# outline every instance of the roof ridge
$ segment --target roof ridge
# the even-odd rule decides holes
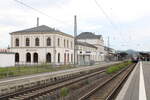
[[[21,30],[13,32],[12,33],[25,32],[60,32],[60,31],[45,25],[41,25],[39,26],[33,27]]]
[[[95,33],[89,32],[84,32],[80,33],[77,37],[79,39],[99,39],[103,36],[101,35],[96,35]]]
[[[65,35],[73,38],[74,37],[70,34],[65,33],[61,31],[54,28],[52,28],[48,26],[44,25],[40,25],[40,26],[28,28],[23,30],[12,32],[9,34],[24,34],[37,33],[37,34],[40,33],[44,34],[45,33],[54,33],[62,35],[64,34]]]

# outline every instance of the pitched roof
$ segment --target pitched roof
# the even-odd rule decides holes
[[[86,42],[77,41],[76,44],[76,45],[80,45],[90,47],[98,49],[97,48],[97,47],[93,45]]]
[[[84,32],[80,33],[77,37],[77,39],[100,39],[101,37],[101,35],[95,35],[94,33],[90,32]]]
[[[26,32],[61,32],[57,30],[56,30],[53,28],[51,28],[45,25],[42,25],[40,26],[27,29],[14,32],[11,33],[13,33]]]
[[[43,34],[46,32],[52,32],[50,33],[54,32],[58,34],[65,35],[70,37],[74,37],[73,36],[60,31],[53,28],[49,27],[45,25],[42,25],[40,26],[27,29],[14,32],[13,32],[9,34],[14,34],[18,33],[18,34],[22,33],[26,34],[30,34],[30,32],[32,32],[36,33],[41,32]]]

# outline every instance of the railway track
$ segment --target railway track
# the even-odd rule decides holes
[[[100,84],[99,84],[90,91],[86,93],[84,94],[86,95],[84,95],[77,100],[115,100],[115,98],[121,88],[125,82],[127,78],[130,74],[134,68],[135,64],[133,64],[128,67],[124,69],[118,73],[114,75],[110,78]]]
[[[80,76],[73,77],[69,79],[61,81],[55,84],[45,84],[41,86],[34,87],[29,89],[25,89],[25,90],[12,93],[2,96],[0,96],[0,100],[31,100],[31,99],[33,100],[37,98],[46,94],[49,95],[49,93],[56,90],[69,85],[80,81],[93,76],[101,73],[105,72],[105,71],[107,67],[103,68],[100,68],[100,70],[91,71],[91,73],[85,74],[84,74]]]

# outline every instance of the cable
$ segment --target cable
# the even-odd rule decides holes
[[[63,9],[63,7],[68,7],[63,5],[63,4],[64,3],[60,1],[55,4],[58,6],[58,7]],[[70,15],[72,15],[72,13],[74,17],[73,11],[74,12],[78,12],[77,11],[71,8],[67,9],[67,10]]]
[[[24,6],[29,8],[41,14],[53,19],[63,24],[65,23],[66,26],[66,22],[64,22],[53,17],[48,15],[45,13],[39,10],[28,5],[23,2],[22,2],[18,0],[13,0],[16,2],[22,4],[20,5],[24,5]]]
[[[122,37],[123,34],[122,33],[120,29],[118,29],[118,28],[114,23],[109,16],[105,11],[101,5],[96,1],[98,0],[94,0],[96,4],[100,9],[104,15],[105,17],[113,27],[114,29],[119,31],[120,36],[122,39],[122,40],[126,42],[125,38]]]
[[[105,16],[106,18],[115,29],[116,29],[116,26],[113,21],[112,21],[108,15],[104,10],[101,5],[96,1],[98,0],[94,0],[96,4],[100,9]]]

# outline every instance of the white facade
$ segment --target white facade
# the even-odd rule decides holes
[[[77,57],[78,61],[78,64],[81,65],[89,65],[93,62],[91,61],[96,61],[100,59],[97,59],[97,47],[96,47],[85,42],[78,42],[77,46],[78,52],[77,51],[78,55],[78,59]]]
[[[97,35],[93,34],[95,33],[87,32],[82,33],[84,34],[81,33],[78,38],[78,41],[83,42],[84,42],[88,43],[97,47],[95,54],[93,57],[93,60],[96,61],[104,61],[105,59],[105,54],[106,56],[105,52],[104,41],[102,37],[103,36]],[[90,37],[88,36],[91,35]]]
[[[14,66],[15,64],[15,53],[5,52],[0,52],[0,67],[5,67]]]
[[[48,63],[60,65],[58,64],[73,64],[74,62],[74,38],[73,36],[59,31],[51,28],[47,26],[43,25],[41,26],[40,26],[24,30],[10,33],[11,37],[11,51],[14,52],[15,52],[15,63],[18,64],[30,64],[28,65]],[[104,50],[103,45],[104,45],[102,37],[100,39],[98,35],[98,39],[97,37],[93,39],[87,37],[87,38],[82,39],[78,39],[78,41],[83,42],[85,42],[86,45],[77,45],[78,47],[77,52],[79,56],[77,57],[76,58],[76,59],[81,61],[84,57],[85,58],[84,61],[88,62],[93,61],[97,62],[102,61],[104,61]]]
[[[35,27],[35,30],[41,28],[43,32],[39,31],[35,32],[34,31],[29,32],[21,31],[11,33],[11,51],[15,52],[17,54],[15,58],[16,58],[16,63],[21,64],[39,64],[46,63],[63,64],[72,64],[74,60],[73,59],[74,51],[73,53],[74,47],[74,40],[73,36],[57,31],[53,30],[46,26],[38,26],[40,27]],[[16,42],[18,38],[19,42],[19,46]],[[37,43],[36,39],[38,38],[38,43]],[[17,59],[16,57],[18,56],[19,58]],[[48,42],[48,38],[49,40],[49,45]],[[27,40],[28,38],[29,42]],[[36,44],[38,44],[39,42],[39,45]],[[47,32],[45,32],[46,30]],[[49,30],[50,32],[48,32]],[[51,31],[52,30],[52,33]]]

